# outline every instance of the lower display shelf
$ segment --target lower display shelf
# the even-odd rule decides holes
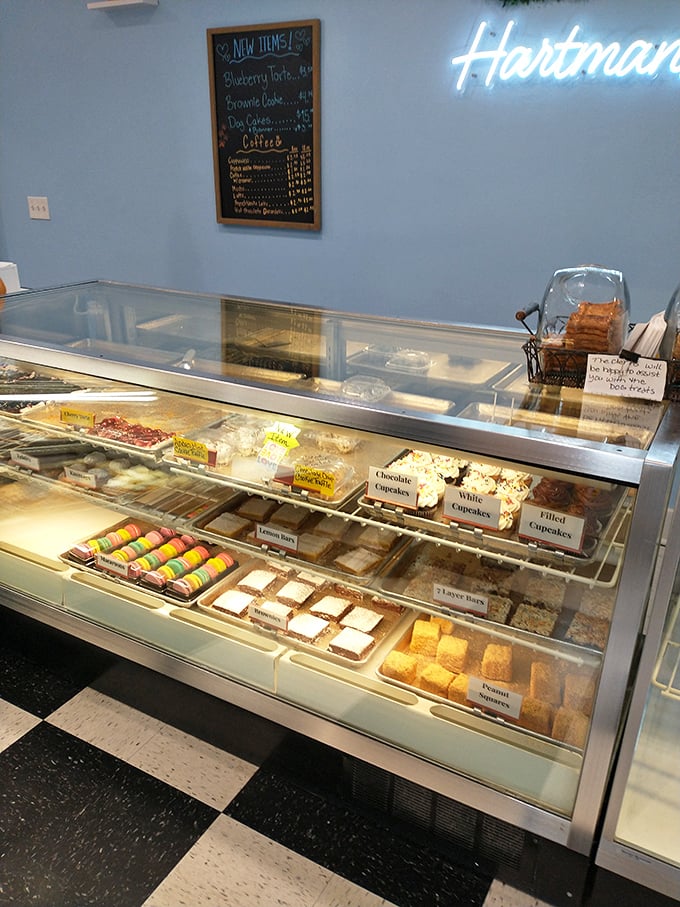
[[[132,587],[122,597],[120,587],[107,583],[106,579],[75,571],[65,587],[64,607],[69,611],[92,620],[100,624],[221,674],[271,692],[275,691],[276,661],[285,651],[283,646],[237,627],[228,627],[198,613],[175,607],[153,598]]]
[[[223,676],[273,694],[287,702],[412,753],[462,775],[567,817],[573,807],[582,759],[581,753],[482,714],[479,710],[461,709],[422,696],[414,689],[403,689],[382,679],[377,669],[394,643],[393,634],[386,638],[365,664],[350,667],[304,651],[296,651],[276,637],[218,619],[199,610],[177,607],[149,596],[139,589],[123,589],[105,578],[73,570],[64,585],[64,609]]]
[[[531,740],[520,741],[520,732],[505,727],[487,724],[476,715],[466,715],[444,705],[434,705],[407,691],[401,690],[303,653],[288,652],[280,659],[277,678],[277,694],[284,699],[393,744],[413,750],[419,755],[469,777],[567,816],[572,810],[580,773],[581,759],[579,755],[550,744]]]

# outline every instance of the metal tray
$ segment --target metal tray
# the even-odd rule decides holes
[[[239,486],[272,492],[301,500],[312,500],[332,509],[342,509],[361,488],[370,465],[392,457],[399,448],[395,444],[378,437],[364,437],[357,439],[355,433],[341,429],[329,431],[324,434],[336,439],[335,447],[330,440],[325,448],[312,439],[323,436],[324,432],[308,428],[302,430],[298,438],[300,445],[295,451],[293,459],[297,462],[305,463],[304,453],[309,453],[311,463],[316,456],[327,456],[340,460],[346,475],[331,497],[285,484],[280,470],[278,477],[276,467],[261,463],[256,454],[234,456],[229,464],[211,466],[175,456],[174,452],[165,452],[163,459],[174,467],[195,474],[209,475]],[[244,424],[232,416],[222,422],[226,440]],[[264,431],[264,426],[275,421],[275,417],[269,417],[258,422],[246,423],[244,427],[254,430]],[[213,432],[221,426],[213,425],[201,432],[195,430],[185,436],[189,438],[200,438],[202,433]],[[345,453],[340,450],[343,444],[356,448]],[[282,466],[288,461],[284,458]]]
[[[433,353],[430,357],[430,365],[426,368],[415,370],[387,365],[399,351],[376,348],[365,348],[347,358],[347,365],[384,379],[388,385],[398,377],[406,379],[420,378],[460,387],[484,388],[496,381],[512,367],[515,363],[486,359],[455,357],[442,353]]]
[[[349,583],[344,583],[306,568],[295,568],[271,559],[253,558],[235,571],[205,594],[200,596],[197,603],[199,609],[217,619],[259,631],[275,637],[292,647],[318,655],[338,663],[355,667],[365,664],[384,640],[409,617],[409,611],[400,604],[382,598],[376,594]],[[277,578],[265,594],[254,597],[257,603],[270,599],[276,600],[276,594],[289,580],[305,582],[305,576],[315,575],[319,584],[304,604],[294,609],[296,615],[309,613],[309,609],[328,594],[348,599],[352,602],[352,607],[365,607],[381,615],[381,622],[368,634],[376,641],[364,658],[354,659],[329,651],[329,645],[342,629],[337,621],[331,620],[319,638],[311,644],[292,636],[284,628],[266,627],[253,621],[246,615],[241,617],[216,610],[213,606],[214,601],[223,593],[233,588],[252,571],[257,569],[266,569],[276,574]]]
[[[553,581],[564,585],[564,596],[558,607],[552,610],[536,602],[536,594],[526,595],[527,584],[541,574],[531,570],[517,568],[509,570],[494,563],[493,556],[486,558],[443,549],[434,542],[417,541],[396,556],[375,587],[386,595],[410,605],[417,603],[431,612],[490,627],[503,625],[509,633],[525,644],[551,646],[555,643],[578,659],[594,652],[598,658],[601,651],[594,645],[577,644],[568,639],[569,626],[578,609],[580,597],[587,588],[585,583],[572,581],[569,573],[559,575],[547,570],[545,584]],[[443,586],[483,597],[497,596],[511,602],[507,615],[495,617],[493,612],[484,615],[471,609],[467,611],[433,601],[435,582]],[[556,618],[549,636],[511,625],[519,604],[523,603],[532,604]],[[507,577],[507,586],[497,585],[494,577]]]
[[[125,575],[108,570],[98,564],[95,557],[81,558],[74,554],[74,548],[90,539],[83,539],[61,554],[59,558],[70,566],[77,566],[79,570],[91,573],[124,586],[133,586],[158,599],[169,601],[187,606],[193,603],[199,595],[206,592],[208,588],[226,576],[222,573],[208,585],[196,590],[191,595],[182,595],[173,591],[170,584],[163,586],[156,586],[146,581],[146,570],[135,577]],[[90,538],[102,538],[130,523],[135,523],[142,531],[143,535],[160,528],[157,524],[137,519],[132,516],[117,522],[104,529],[96,536],[90,536]],[[197,538],[194,545],[202,545],[208,552],[209,557],[213,557],[225,549],[209,541]],[[199,563],[174,577],[179,578],[199,568]],[[236,552],[227,551],[234,559],[237,568],[238,558]],[[126,543],[121,543],[106,553],[111,553]],[[157,547],[165,543],[169,536],[156,546]],[[176,530],[177,535],[185,534],[180,530]]]
[[[571,672],[582,674],[589,668],[593,679],[597,679],[598,669],[596,665],[576,665],[568,660],[519,640],[499,638],[488,632],[453,620],[453,635],[468,640],[468,650],[464,667],[466,675],[481,678],[481,662],[487,644],[500,642],[513,645],[513,678],[511,682],[488,681],[494,685],[523,696],[529,695],[531,665],[533,661],[541,661],[550,665],[552,669],[563,681],[565,675]],[[526,735],[574,752],[581,752],[580,748],[567,744],[548,735],[544,735],[522,725],[519,720],[504,717],[473,704],[462,704],[413,685],[398,681],[384,674],[381,666],[376,669],[377,676],[383,681],[433,701],[470,713],[476,714]],[[417,615],[391,651],[408,652],[414,623]],[[421,671],[426,664],[436,661],[433,657],[419,656]]]
[[[309,507],[300,507],[300,516],[304,518],[298,527],[292,528],[276,522],[276,510],[288,502],[271,499],[272,512],[261,525],[283,531],[294,536],[315,532],[320,523],[326,518],[343,522],[346,528],[342,536],[334,539],[327,536],[332,545],[317,559],[307,558],[296,550],[287,548],[274,542],[268,544],[254,536],[258,522],[252,520],[237,533],[222,533],[209,525],[224,513],[238,515],[238,509],[252,497],[260,498],[241,491],[224,504],[203,514],[191,524],[199,531],[211,537],[236,541],[266,554],[277,553],[289,563],[298,565],[302,569],[313,569],[340,580],[349,578],[349,582],[362,586],[371,583],[411,540],[385,526],[385,532],[394,535],[393,543],[384,550],[364,546],[379,555],[377,562],[363,573],[349,573],[334,563],[337,558],[349,555],[358,548],[362,547],[361,536],[370,527],[356,521],[344,520],[341,512],[329,514],[320,513]],[[316,533],[321,538],[324,533]]]

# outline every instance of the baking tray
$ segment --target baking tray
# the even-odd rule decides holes
[[[574,564],[588,563],[595,559],[601,543],[609,531],[627,496],[627,488],[607,485],[613,496],[612,508],[605,518],[597,524],[597,535],[590,533],[585,536],[581,553],[567,551],[550,546],[547,542],[520,539],[517,530],[520,520],[521,508],[516,515],[511,528],[497,530],[485,529],[447,520],[443,517],[444,505],[443,499],[432,510],[416,512],[395,505],[370,499],[364,495],[360,497],[358,503],[361,509],[375,519],[417,530],[486,551],[523,559],[542,557],[555,558],[561,563]],[[530,494],[523,503],[533,503]]]
[[[0,399],[0,412],[4,415],[11,415],[22,416],[30,412],[37,407],[44,406],[44,402],[41,398],[57,394],[66,401],[71,393],[83,391],[80,384],[46,372],[40,373],[32,369],[28,371],[12,364],[0,363]],[[6,399],[8,396],[15,399]]]
[[[200,532],[213,537],[236,541],[260,550],[278,552],[289,562],[304,568],[329,572],[334,576],[343,575],[351,578],[351,582],[362,586],[373,581],[410,540],[386,526],[384,531],[391,541],[390,545],[378,545],[372,538],[367,545],[361,536],[372,528],[354,520],[343,520],[342,513],[323,514],[312,509],[300,506],[296,507],[302,521],[298,526],[291,527],[276,522],[277,511],[282,507],[289,510],[291,502],[270,499],[271,513],[258,525],[279,530],[291,535],[295,538],[304,534],[312,534],[319,538],[328,538],[330,543],[328,549],[315,559],[275,541],[268,542],[255,536],[257,521],[252,519],[236,533],[223,533],[211,525],[223,514],[239,516],[238,510],[253,498],[258,501],[265,500],[257,496],[241,492],[221,506],[203,514],[191,524]],[[353,573],[335,564],[336,558],[350,556],[358,548],[366,548],[376,554],[376,562],[363,572]],[[343,525],[344,530],[341,536],[325,535],[318,527],[327,520]]]
[[[415,601],[430,611],[473,623],[505,625],[519,640],[532,641],[534,645],[546,641],[555,641],[579,658],[588,652],[600,653],[601,649],[596,644],[576,643],[568,638],[571,621],[578,612],[579,602],[586,589],[586,584],[570,581],[569,574],[557,576],[520,568],[510,569],[500,566],[490,558],[477,557],[473,554],[444,549],[432,542],[418,540],[400,553],[381,576],[375,587],[382,593],[412,606]],[[445,587],[481,597],[497,596],[499,609],[507,610],[507,614],[497,614],[493,609],[485,615],[471,609],[467,611],[433,601],[435,582]],[[539,615],[554,617],[554,625],[548,635],[511,625],[517,609],[523,602],[539,609]],[[556,602],[552,609],[541,598],[541,585],[548,587],[553,583],[564,591],[561,601]],[[534,581],[539,589],[528,592],[526,587]]]
[[[111,402],[101,399],[99,391],[93,391],[92,401],[88,401],[86,391],[77,399],[77,409],[95,414],[96,423],[92,429],[78,427],[61,421],[60,416],[61,406],[51,405],[37,407],[23,417],[25,421],[63,433],[77,433],[89,442],[99,444],[108,448],[155,457],[172,444],[172,436],[195,430],[196,424],[205,425],[214,424],[219,418],[220,410],[193,399],[179,397],[173,398],[170,404],[155,399],[151,402],[136,400],[125,402]],[[171,436],[148,445],[103,436],[97,433],[97,426],[105,420],[119,418],[131,425],[141,425],[150,429],[157,429]],[[138,388],[131,388],[130,392],[139,392]],[[126,387],[117,391],[125,392]]]
[[[490,680],[489,683],[525,697],[529,695],[531,667],[532,662],[539,661],[548,664],[563,686],[565,676],[570,673],[584,674],[589,673],[596,682],[599,671],[595,665],[576,664],[517,639],[505,639],[453,620],[453,635],[468,641],[467,655],[463,670],[468,676],[482,678],[481,668],[482,658],[487,644],[512,644],[513,679],[509,682]],[[382,672],[382,663],[376,670],[377,676],[385,682],[433,701],[474,714],[482,714],[488,719],[519,731],[523,734],[545,741],[571,751],[580,752],[582,748],[567,744],[557,739],[524,726],[519,719],[506,718],[475,704],[462,704],[413,685],[396,680]],[[418,618],[417,614],[391,651],[408,652],[414,623]],[[419,673],[427,664],[435,662],[435,657],[419,656]],[[558,706],[556,702],[553,706],[555,712]]]
[[[229,444],[232,437],[237,439],[243,430],[254,436],[249,441],[252,445],[245,456],[237,452],[225,465],[215,464],[195,463],[167,451],[162,458],[175,467],[191,472],[214,476],[239,485],[264,490],[270,490],[294,498],[314,500],[329,508],[340,509],[361,489],[369,466],[393,458],[399,448],[395,444],[378,437],[362,436],[340,429],[327,430],[303,428],[297,438],[299,446],[284,458],[278,467],[270,463],[263,463],[259,454],[269,429],[277,419],[273,417],[243,419],[231,415],[220,424],[186,434],[187,438],[200,440],[202,436],[211,437],[223,430],[223,440]],[[320,458],[326,457],[338,462],[346,474],[340,486],[330,495],[288,485],[285,474],[292,471],[287,467],[288,461],[328,469]]]
[[[294,648],[320,655],[338,663],[354,666],[364,665],[375,651],[409,615],[408,608],[350,583],[345,583],[306,568],[295,568],[274,559],[254,558],[241,566],[207,593],[198,598],[197,607],[214,618],[260,631],[273,636]],[[356,607],[362,607],[382,616],[375,628],[367,633],[376,641],[364,657],[355,659],[330,651],[329,646],[342,629],[338,621],[330,620],[326,628],[317,640],[309,643],[292,636],[286,629],[264,626],[254,621],[246,614],[241,617],[216,610],[213,605],[220,595],[235,587],[254,570],[266,570],[276,575],[276,579],[264,594],[254,596],[254,604],[260,604],[267,599],[276,600],[277,593],[290,581],[301,582],[314,590],[302,605],[293,609],[296,614],[309,614],[312,607],[327,595],[345,599],[349,602],[348,611]]]
[[[233,569],[239,565],[237,553],[200,538],[188,537],[183,531],[160,526],[154,523],[129,517],[116,522],[102,530],[96,535],[77,543],[59,556],[62,561],[81,570],[120,584],[137,588],[154,597],[186,606],[192,604],[198,596],[219,580],[225,578],[226,573],[220,574],[190,594],[183,594],[173,589],[173,580],[181,578],[201,567],[210,559],[223,552],[230,555],[234,563]],[[144,569],[133,575],[127,574],[127,568],[140,558],[163,546],[172,538],[184,535],[186,546],[177,556],[200,545],[208,554],[194,564],[178,573],[163,586],[152,584],[147,577],[151,571]],[[103,539],[129,524],[134,524],[141,530],[140,537],[155,532],[164,537],[145,551],[140,551],[137,558],[110,566],[102,565],[94,553],[88,555],[83,549],[84,545],[92,539]],[[113,544],[105,553],[109,555],[124,547],[127,542],[121,541]],[[77,555],[77,549],[81,547],[81,556]]]

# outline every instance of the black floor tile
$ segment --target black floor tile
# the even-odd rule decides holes
[[[290,769],[290,747],[286,747],[287,753],[281,761],[275,757],[262,767],[225,810],[226,814],[311,860],[402,907],[480,907],[486,897],[492,878],[481,873],[476,873],[443,856],[440,850],[398,834],[392,822],[363,814],[333,794],[333,767],[332,751],[320,747],[316,759],[303,758],[298,765],[298,778]],[[327,781],[321,787],[315,784],[323,775]],[[301,753],[309,748],[303,743]]]
[[[26,907],[139,907],[218,815],[216,811],[122,761],[46,723],[42,723],[0,754],[0,904]]]
[[[83,689],[113,662],[114,657],[22,615],[0,608],[0,697],[38,717],[44,718]]]

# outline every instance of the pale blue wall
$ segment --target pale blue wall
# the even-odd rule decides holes
[[[624,270],[638,321],[664,306],[680,276],[680,78],[638,83],[504,86],[455,97],[450,59],[466,45],[480,17],[492,18],[500,30],[510,14],[497,0],[163,0],[157,8],[89,12],[85,0],[0,0],[0,258],[17,261],[24,285],[43,286],[95,277],[190,290],[239,294],[402,316],[509,324],[517,306],[540,295],[553,269],[592,261]],[[322,21],[322,124],[323,230],[319,233],[219,226],[215,220],[205,29],[313,17]],[[515,9],[519,24],[531,34],[565,36],[576,21],[595,39],[680,36],[680,4],[673,0],[564,0]],[[52,221],[28,220],[26,195],[48,195]]]

